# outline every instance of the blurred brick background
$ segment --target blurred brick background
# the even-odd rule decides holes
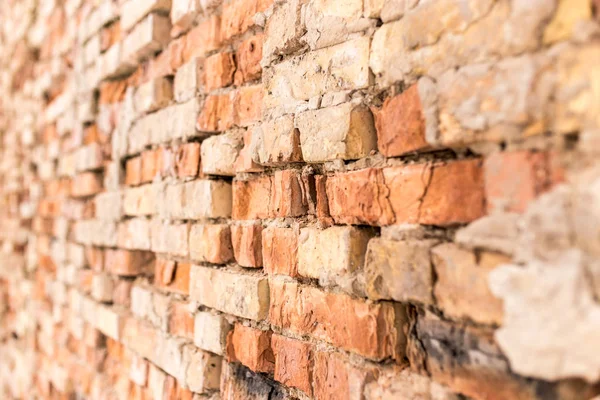
[[[109,399],[530,400],[588,399],[600,393],[600,1],[579,0],[3,0],[0,13],[0,399]]]

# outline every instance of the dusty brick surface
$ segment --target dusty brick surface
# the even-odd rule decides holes
[[[587,400],[600,396],[600,227],[600,40],[600,0],[8,0],[0,6],[0,399],[365,400],[399,399],[420,400]]]

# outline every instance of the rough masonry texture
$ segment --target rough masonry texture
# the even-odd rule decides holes
[[[600,395],[600,0],[3,0],[0,9],[0,399],[371,400],[586,400]]]

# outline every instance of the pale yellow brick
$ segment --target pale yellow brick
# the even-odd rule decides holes
[[[218,269],[199,266],[193,266],[190,275],[190,298],[208,307],[214,308],[220,311],[244,318],[259,320],[266,318],[269,306],[269,285],[267,280],[264,276],[235,273]],[[225,292],[228,296],[222,296]]]
[[[370,110],[365,106],[352,103],[345,103],[341,105],[298,114],[295,119],[295,125],[300,133],[300,140],[304,162],[323,162],[338,159],[355,159],[367,156],[377,147],[377,141],[373,118]]]

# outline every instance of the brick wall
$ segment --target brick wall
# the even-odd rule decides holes
[[[170,399],[467,400],[583,400],[600,394],[600,23],[598,0],[63,0],[4,0],[0,9],[0,361],[0,399]]]

